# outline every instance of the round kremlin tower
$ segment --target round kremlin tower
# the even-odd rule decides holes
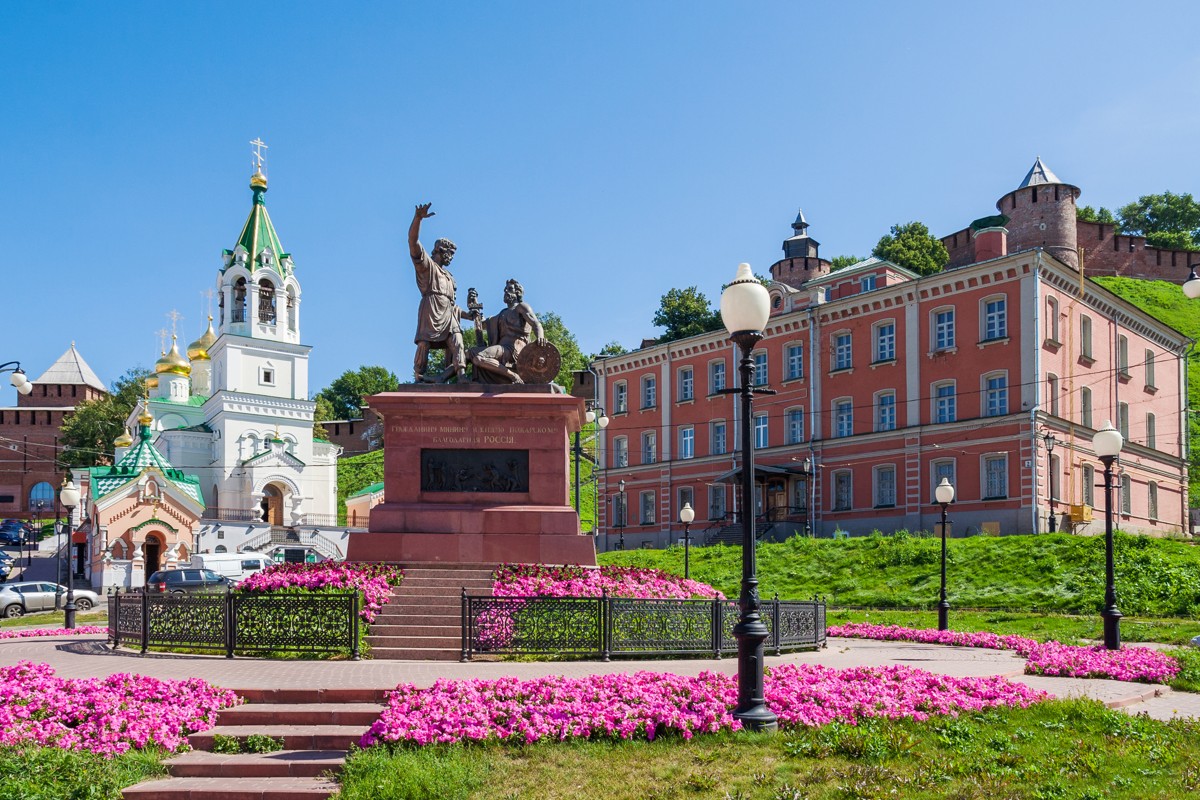
[[[1061,181],[1038,157],[1019,187],[1005,194],[996,204],[997,210],[1010,219],[1004,226],[1007,230],[1007,251],[1014,252],[1040,247],[1060,261],[1078,270],[1079,265],[1077,244],[1076,201],[1080,193],[1079,187]]]

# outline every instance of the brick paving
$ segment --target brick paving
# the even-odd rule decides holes
[[[535,662],[475,661],[469,663],[389,660],[339,661],[301,661],[152,654],[142,656],[126,649],[111,650],[102,635],[65,638],[0,640],[0,664],[12,664],[22,660],[49,663],[61,677],[89,677],[128,672],[172,679],[199,677],[220,686],[242,690],[332,689],[390,689],[403,682],[426,687],[441,678],[453,679],[602,674],[643,670],[693,675],[706,670],[736,673],[736,662],[733,658],[641,661],[617,660],[607,663],[591,661]],[[1174,692],[1168,688],[1135,683],[1022,675],[1024,661],[1011,652],[913,643],[831,638],[825,650],[767,657],[767,665],[787,663],[816,663],[834,667],[901,664],[957,677],[1004,675],[1060,697],[1087,695],[1130,713],[1146,712],[1159,720],[1182,716],[1200,718],[1200,694]]]

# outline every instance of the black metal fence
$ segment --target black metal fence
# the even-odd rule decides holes
[[[598,658],[656,656],[720,656],[737,651],[733,631],[738,615],[737,602],[727,600],[635,599],[603,596],[599,598],[501,598],[464,595],[462,599],[462,661],[481,654],[512,655],[561,655]],[[809,649],[825,645],[826,609],[822,601],[782,601],[777,598],[762,603],[761,614],[769,632],[765,650],[779,654],[786,650]]]
[[[114,647],[122,645],[137,647],[144,654],[150,647],[221,652],[230,659],[236,653],[294,652],[312,654],[345,653],[355,660],[359,659],[359,593],[299,594],[282,593],[268,594],[234,592],[160,595],[144,592],[131,592],[109,596],[108,639]]]

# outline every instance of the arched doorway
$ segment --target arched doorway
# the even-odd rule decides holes
[[[264,495],[261,506],[263,511],[263,520],[274,526],[280,526],[284,525],[283,516],[283,505],[284,495],[282,490],[274,484],[269,484],[264,487]]]
[[[161,561],[163,550],[163,540],[156,534],[148,535],[143,546],[143,554],[145,574],[147,578],[157,572],[161,567]]]

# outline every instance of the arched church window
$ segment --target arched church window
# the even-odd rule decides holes
[[[274,285],[268,280],[264,278],[259,283],[259,307],[258,318],[260,323],[269,324],[274,324],[276,320],[275,291]]]
[[[121,560],[125,558],[125,547],[123,541],[117,540],[112,545],[112,556],[114,559]]]
[[[246,282],[245,278],[239,278],[234,282],[233,297],[232,322],[237,323],[246,322]]]
[[[219,325],[223,325],[225,320],[225,295],[224,291],[219,291]]]
[[[296,317],[297,311],[295,294],[293,289],[289,287],[286,294],[286,302],[288,325],[288,331],[296,332],[297,322]]]

